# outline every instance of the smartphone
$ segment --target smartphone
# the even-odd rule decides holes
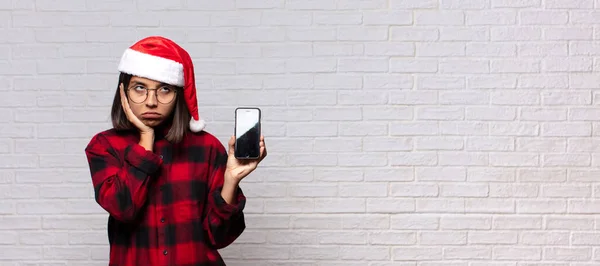
[[[235,109],[235,126],[234,130],[235,138],[234,152],[237,159],[258,159],[260,156],[260,147],[261,125],[261,110],[256,107],[239,107]]]

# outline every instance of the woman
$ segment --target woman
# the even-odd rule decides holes
[[[189,54],[174,42],[163,37],[153,36],[139,41],[125,51],[119,64],[120,77],[111,112],[113,128],[96,134],[85,149],[89,164],[96,202],[109,213],[108,224],[108,236],[110,247],[110,265],[225,265],[217,250],[231,244],[246,229],[243,211],[246,199],[238,185],[243,178],[253,171],[266,155],[266,149],[262,135],[260,144],[261,156],[258,160],[242,161],[236,159],[233,154],[234,136],[229,139],[229,154],[217,138],[204,131],[205,123],[198,113],[193,65]]]

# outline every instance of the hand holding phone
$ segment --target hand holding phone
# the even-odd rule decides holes
[[[254,107],[239,107],[235,109],[235,130],[234,128],[235,141],[234,150],[235,158],[240,159],[258,159],[260,156],[261,121],[261,109]]]

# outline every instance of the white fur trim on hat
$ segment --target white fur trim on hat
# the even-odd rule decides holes
[[[192,117],[189,124],[191,132],[197,132],[202,131],[205,127],[206,124],[204,120],[202,119],[197,120],[199,121],[193,119]]]
[[[155,80],[177,86],[183,86],[184,82],[183,65],[179,62],[156,56],[147,54],[128,48],[123,54],[120,62],[118,68],[119,71],[133,75]]]

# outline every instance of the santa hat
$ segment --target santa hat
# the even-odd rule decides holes
[[[192,117],[189,124],[191,131],[196,132],[203,130],[205,126],[205,122],[199,115],[197,102],[195,80],[193,64],[190,55],[181,47],[173,41],[163,37],[157,36],[151,36],[140,40],[125,50],[121,58],[118,69],[121,72],[162,82],[172,85],[183,87],[184,99],[187,106]]]

